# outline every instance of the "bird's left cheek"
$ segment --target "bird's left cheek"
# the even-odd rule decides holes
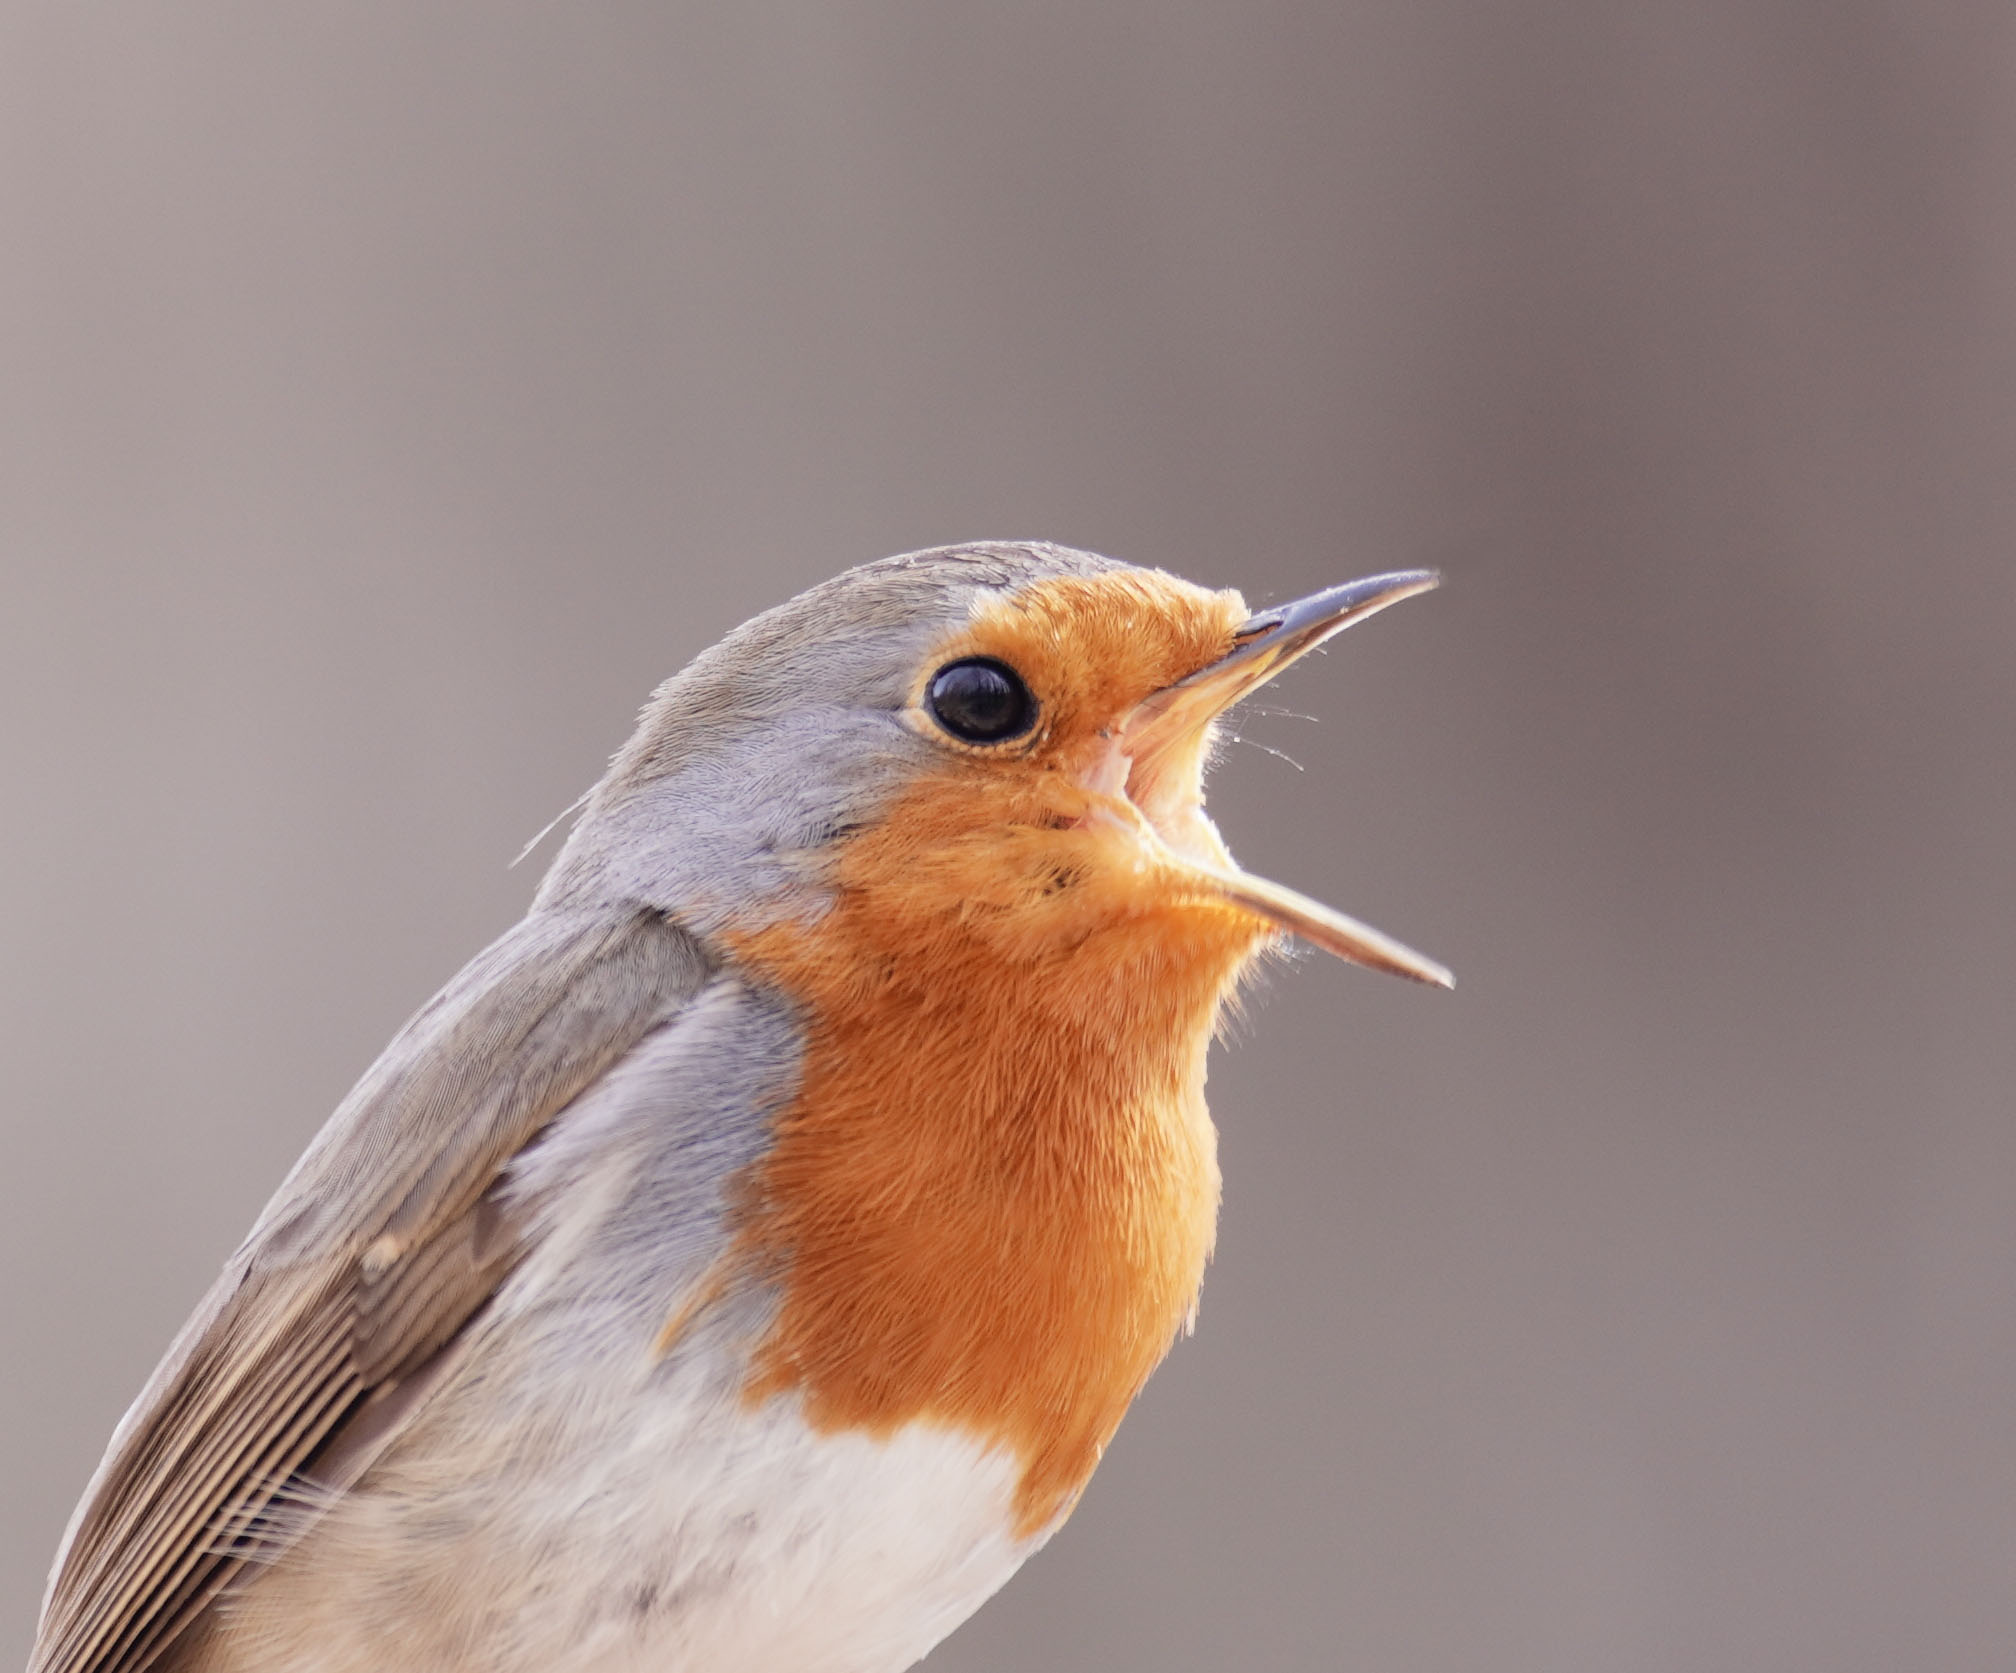
[[[1137,864],[1131,845],[1094,825],[1066,828],[1026,825],[1000,831],[968,857],[977,863],[947,866],[938,881],[957,888],[956,911],[966,930],[998,957],[1012,963],[1041,960],[1081,944],[1128,910]]]

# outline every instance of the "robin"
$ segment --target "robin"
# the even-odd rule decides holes
[[[1235,594],[1048,544],[981,544],[902,556],[850,571],[745,624],[660,688],[596,789],[522,922],[472,962],[402,1030],[308,1148],[123,1420],[68,1530],[45,1604],[32,1673],[744,1673],[889,1673],[909,1666],[1004,1582],[1068,1515],[1135,1393],[1191,1318],[1213,1237],[1220,1182],[1202,1084],[1215,1019],[1255,955],[1286,931],[1357,963],[1446,987],[1443,968],[1351,919],[1236,867],[1202,808],[1202,773],[1221,712],[1341,627],[1435,583],[1426,572],[1377,576],[1254,615]]]

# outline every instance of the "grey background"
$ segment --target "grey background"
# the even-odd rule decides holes
[[[937,1669],[1990,1669],[2016,1659],[2016,1033],[2011,1014],[2016,470],[2015,18],[2004,0],[1072,5],[55,5],[16,0],[0,16],[0,1057],[7,1071],[0,1206],[0,1664],[19,1664],[57,1531],[116,1415],[287,1163],[404,1014],[524,906],[539,868],[506,863],[597,771],[651,684],[745,615],[852,561],[960,537],[1043,534],[1277,598],[1377,568],[1440,562],[1452,584],[1350,636],[1278,697],[1321,722],[1257,715],[1226,762],[1213,806],[1246,861],[1415,941],[1460,971],[1453,998],[1313,961],[1273,979],[1213,1080],[1230,1190],[1200,1330],[1151,1385],[1074,1523],[931,1664]]]

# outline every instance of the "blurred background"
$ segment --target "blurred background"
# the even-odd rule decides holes
[[[406,1013],[524,908],[544,860],[508,862],[598,771],[652,684],[746,615],[857,560],[967,537],[1049,536],[1275,599],[1385,567],[1440,564],[1449,586],[1351,635],[1276,691],[1221,768],[1212,807],[1244,859],[1446,958],[1463,982],[1447,997],[1313,959],[1273,977],[1213,1077],[1229,1194],[1200,1327],[1148,1389],[1075,1520],[932,1669],[2001,1670],[2016,1656],[2016,889],[2016,457],[2016,16],[2002,0],[1132,4],[390,3],[85,8],[17,0],[0,15],[0,1134],[0,1666],[23,1661],[47,1560],[113,1422],[290,1160]]]

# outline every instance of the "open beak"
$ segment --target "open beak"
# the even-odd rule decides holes
[[[1394,603],[1436,587],[1439,578],[1433,571],[1409,571],[1363,578],[1254,615],[1238,629],[1232,650],[1215,662],[1147,698],[1126,723],[1126,749],[1138,764],[1151,764],[1160,750],[1197,735],[1217,716],[1332,635]],[[1168,861],[1188,872],[1201,887],[1348,961],[1442,988],[1454,987],[1454,976],[1445,967],[1378,931],[1289,888],[1165,845]]]

